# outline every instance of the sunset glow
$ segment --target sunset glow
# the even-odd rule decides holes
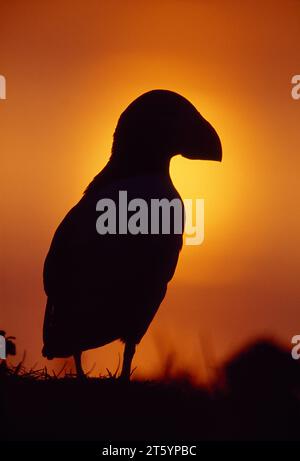
[[[160,373],[166,359],[174,352],[175,370],[189,369],[200,379],[206,379],[216,365],[248,340],[261,336],[273,336],[288,345],[293,335],[300,334],[299,289],[300,245],[299,193],[300,101],[291,98],[291,77],[300,73],[300,2],[204,1],[143,2],[131,1],[45,1],[2,2],[0,17],[0,74],[6,77],[6,100],[0,100],[1,184],[1,327],[17,338],[18,361],[26,349],[26,364],[60,368],[61,361],[46,362],[41,356],[43,319],[45,303],[42,281],[42,267],[54,231],[66,213],[80,198],[86,186],[107,162],[118,117],[131,101],[144,92],[156,88],[170,89],[185,96],[217,130],[223,144],[223,162],[190,161],[178,155],[171,162],[171,177],[182,198],[205,198],[205,240],[201,246],[184,246],[175,275],[157,315],[140,345],[134,360],[135,376],[151,377]],[[84,353],[84,365],[87,371],[96,362],[93,375],[116,369],[121,342]]]

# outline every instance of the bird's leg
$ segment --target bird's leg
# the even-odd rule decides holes
[[[123,360],[123,364],[121,373],[120,378],[125,381],[129,381],[130,379],[131,369],[131,365],[133,357],[135,352],[136,346],[136,344],[132,342],[126,342],[125,344]]]
[[[76,370],[76,373],[78,378],[82,378],[86,376],[85,375],[81,364],[81,356],[82,352],[81,351],[74,353],[74,358]]]

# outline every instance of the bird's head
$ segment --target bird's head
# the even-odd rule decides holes
[[[208,121],[204,119],[194,106],[182,96],[169,90],[154,90],[143,94],[133,101],[120,116],[114,135],[114,140],[112,150],[112,158],[120,161],[144,164],[150,163],[159,165],[163,161],[168,160],[175,155],[180,154],[189,159],[196,159],[222,161],[222,149],[220,140],[215,130]]]

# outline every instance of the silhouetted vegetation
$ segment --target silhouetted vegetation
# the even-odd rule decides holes
[[[250,345],[229,360],[224,366],[217,382],[206,388],[197,387],[183,376],[171,381],[135,381],[124,383],[113,377],[79,379],[62,369],[59,375],[43,370],[25,370],[22,365],[2,369],[0,382],[3,401],[5,428],[1,435],[7,440],[192,440],[288,440],[299,439],[298,420],[300,413],[300,369],[297,361],[293,360],[289,352],[269,341],[260,341]]]

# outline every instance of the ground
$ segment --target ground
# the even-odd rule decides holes
[[[225,364],[218,380],[205,389],[194,385],[183,377],[158,381],[135,381],[124,383],[113,377],[80,380],[73,376],[67,375],[61,378],[50,376],[44,371],[26,372],[22,367],[7,369],[3,366],[0,376],[0,390],[3,410],[1,420],[4,424],[0,438],[13,441],[20,440],[69,440],[120,441],[145,440],[149,441],[226,440],[299,440],[298,422],[300,415],[300,369],[298,363],[291,358],[290,353],[272,343],[261,341],[247,347]]]

